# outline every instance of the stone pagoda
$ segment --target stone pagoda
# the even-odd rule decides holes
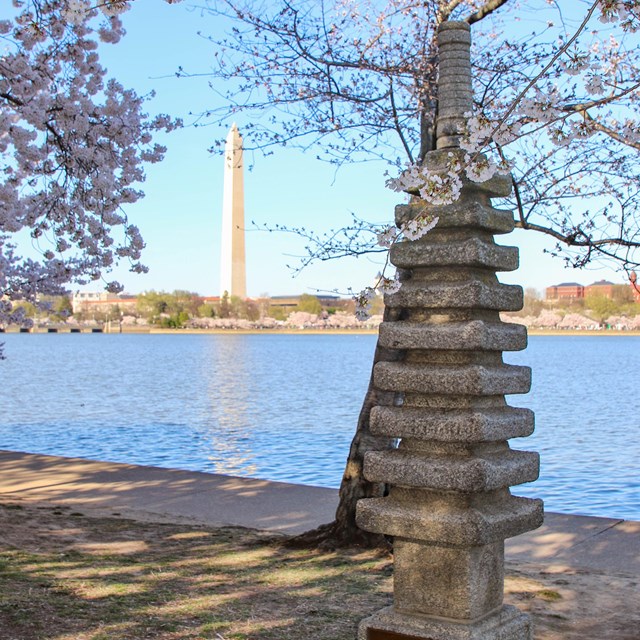
[[[538,454],[510,449],[508,439],[530,435],[535,425],[531,410],[507,406],[504,395],[529,392],[530,368],[503,364],[502,351],[524,350],[528,341],[525,327],[502,322],[498,312],[522,309],[522,287],[499,284],[495,273],[518,268],[518,249],[494,244],[494,235],[513,231],[513,213],[492,208],[491,198],[510,195],[511,177],[498,174],[484,183],[465,182],[459,199],[453,204],[433,207],[419,200],[396,208],[397,225],[426,212],[440,217],[436,228],[420,240],[399,242],[391,250],[391,261],[400,272],[401,290],[384,298],[395,319],[380,326],[380,346],[400,351],[400,361],[377,363],[373,378],[378,389],[396,393],[394,406],[375,406],[370,417],[373,434],[400,439],[398,449],[366,453],[364,471],[367,480],[390,484],[389,496],[359,501],[356,520],[362,529],[394,537],[394,604],[360,623],[358,640],[529,640],[532,636],[529,618],[514,607],[503,605],[504,540],[540,526],[543,516],[542,501],[512,496],[509,487],[537,479],[539,465]],[[458,145],[472,104],[469,25],[461,22],[443,23],[438,34],[440,65],[437,150],[429,153],[425,161],[429,170],[447,172],[450,161],[463,155]]]

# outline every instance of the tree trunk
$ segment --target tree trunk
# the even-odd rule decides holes
[[[375,547],[388,546],[384,536],[363,531],[357,527],[355,520],[356,504],[359,499],[384,496],[386,485],[382,483],[373,483],[366,480],[363,475],[364,454],[371,450],[383,450],[395,447],[394,439],[371,435],[369,422],[371,409],[375,406],[387,406],[393,404],[394,394],[377,389],[374,384],[373,369],[378,362],[399,360],[402,352],[381,347],[378,340],[374,355],[372,371],[368,387],[360,413],[355,433],[350,448],[339,492],[339,503],[334,521],[318,528],[304,533],[291,539],[288,544],[292,546],[317,546],[325,548],[356,546]],[[394,321],[391,310],[384,309],[384,322]]]

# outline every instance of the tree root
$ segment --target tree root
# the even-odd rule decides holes
[[[384,535],[367,532],[360,529],[354,530],[350,528],[346,530],[334,521],[287,539],[282,545],[288,548],[301,549],[315,548],[326,551],[349,548],[377,549],[388,552],[392,550],[391,540]]]

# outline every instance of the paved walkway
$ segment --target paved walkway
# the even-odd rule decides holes
[[[116,515],[155,521],[189,522],[210,525],[235,525],[287,533],[300,533],[333,519],[337,502],[337,490],[204,473],[12,452],[0,451],[0,497],[4,499],[68,505],[79,511],[101,515]],[[612,519],[547,513],[544,525],[537,530],[506,541],[507,559],[534,564],[640,575],[640,522]]]

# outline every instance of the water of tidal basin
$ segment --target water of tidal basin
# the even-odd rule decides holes
[[[8,334],[3,337],[8,359],[0,363],[3,411],[0,416],[0,448],[12,450],[204,471],[331,487],[338,486],[370,371],[375,335],[148,335]],[[638,385],[640,378],[640,338],[587,336],[531,337],[527,351],[504,355],[508,362],[533,366],[533,390],[526,396],[510,396],[509,404],[532,407],[536,414],[536,433],[530,438],[511,441],[515,448],[538,450],[542,458],[541,477],[536,483],[515,488],[513,493],[544,498],[548,510],[640,520],[640,482],[638,474],[640,427]]]

